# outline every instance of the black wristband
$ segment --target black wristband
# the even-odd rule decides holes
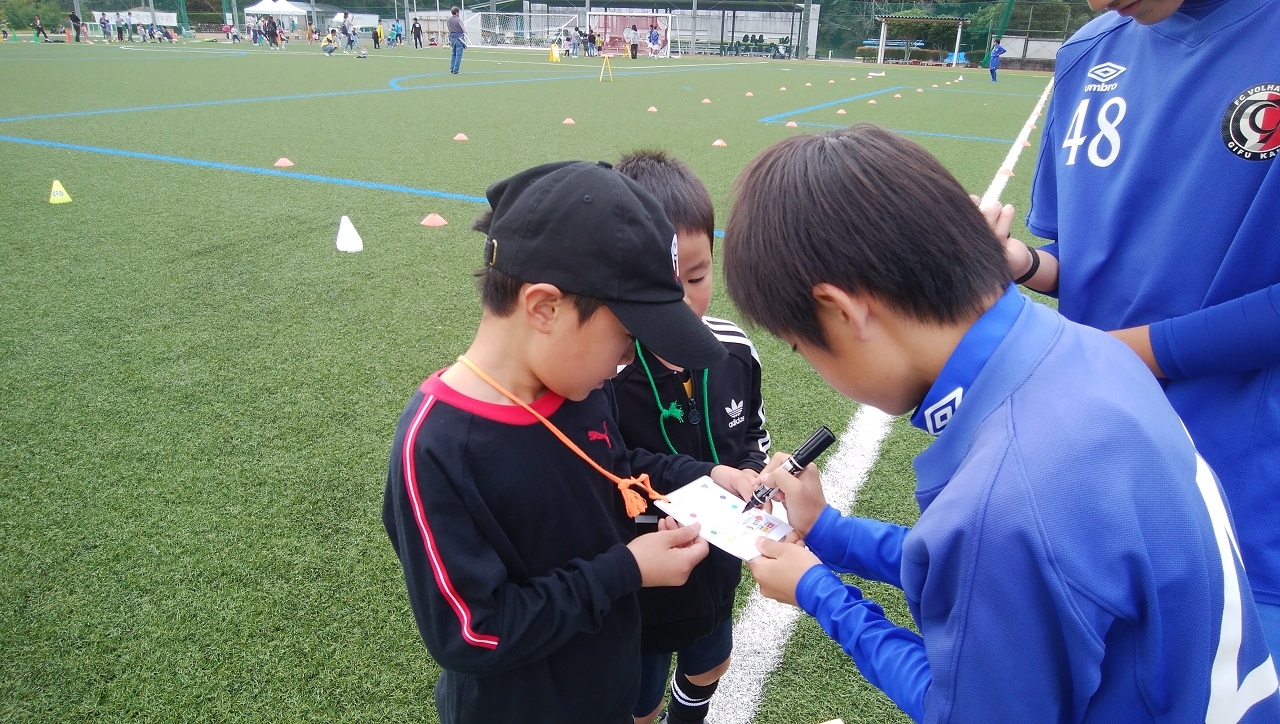
[[[1031,264],[1027,272],[1020,277],[1014,280],[1015,284],[1020,285],[1024,284],[1035,276],[1040,266],[1040,256],[1037,250],[1031,246],[1027,246],[1032,258]]]

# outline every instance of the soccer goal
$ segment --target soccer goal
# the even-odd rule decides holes
[[[547,48],[556,37],[564,37],[566,29],[571,32],[578,22],[578,15],[570,13],[514,13],[476,12],[466,20],[464,26],[469,44],[487,47],[520,47]]]
[[[660,57],[670,57],[679,53],[673,53],[672,41],[676,35],[676,16],[669,14],[630,14],[626,13],[590,12],[588,16],[588,29],[596,33],[604,52],[620,55],[629,55],[630,50],[626,41],[627,31],[634,26],[637,37],[637,57],[646,57],[653,55]],[[658,42],[650,46],[650,27],[658,29]]]

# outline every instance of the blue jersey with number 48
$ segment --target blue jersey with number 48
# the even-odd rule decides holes
[[[1066,318],[1108,331],[1148,325],[1155,357],[1168,379],[1165,391],[1202,454],[1220,478],[1235,519],[1243,558],[1258,602],[1280,606],[1280,275],[1280,0],[1191,0],[1168,19],[1147,27],[1111,12],[1095,19],[1063,46],[1057,58],[1054,95],[1047,114],[1027,225],[1034,233],[1057,242],[1043,248],[1060,258],[1059,309]]]

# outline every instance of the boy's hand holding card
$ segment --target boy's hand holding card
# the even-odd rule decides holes
[[[754,510],[744,514],[744,501],[718,485],[709,477],[703,476],[667,495],[668,500],[654,502],[658,507],[683,525],[701,524],[700,537],[747,562],[760,555],[755,542],[761,535],[777,542],[782,540],[794,529],[782,520],[762,510]]]

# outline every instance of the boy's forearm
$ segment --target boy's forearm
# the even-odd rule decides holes
[[[871,519],[852,516],[842,516],[834,507],[828,506],[819,516],[806,538],[806,545],[825,563],[837,571],[852,573],[864,578],[890,584],[901,588],[901,562],[903,541],[911,529],[902,526]]]

